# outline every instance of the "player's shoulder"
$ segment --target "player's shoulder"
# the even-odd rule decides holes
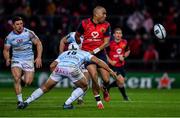
[[[87,19],[83,19],[82,22],[83,23],[87,24],[88,23],[91,21],[91,18],[85,18]]]
[[[104,23],[109,25],[111,24],[107,21],[104,22]]]
[[[34,36],[35,34],[35,32],[34,31],[27,28],[24,28],[24,31],[22,32],[27,33]]]
[[[124,43],[127,43],[127,40],[126,39],[122,39],[123,44]]]
[[[104,24],[108,26],[110,26],[110,23],[108,21],[104,21],[103,25]]]
[[[110,44],[112,44],[116,43],[114,39],[113,38],[110,42]]]
[[[24,28],[23,32],[33,33],[35,32],[27,28]]]
[[[12,30],[6,37],[5,40],[8,40],[13,38],[15,34],[14,33]]]

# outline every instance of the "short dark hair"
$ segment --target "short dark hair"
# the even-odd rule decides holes
[[[116,27],[114,30],[114,32],[118,31],[122,31],[123,30],[119,27]]]
[[[15,16],[12,18],[12,22],[13,24],[17,21],[22,20],[23,22],[23,18],[19,16]]]

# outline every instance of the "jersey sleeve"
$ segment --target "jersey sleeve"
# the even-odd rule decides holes
[[[29,35],[31,40],[33,40],[40,39],[38,37],[33,31],[29,30]]]
[[[86,54],[85,58],[86,56],[85,60],[86,62],[90,62],[92,57],[94,56],[88,52],[86,52]]]
[[[11,42],[9,37],[6,37],[5,40],[5,44],[4,42],[5,46],[11,46]]]
[[[111,29],[110,25],[109,25],[105,33],[104,32],[105,37],[110,37],[111,35]]]

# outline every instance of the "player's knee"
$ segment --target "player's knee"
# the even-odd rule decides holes
[[[20,83],[21,79],[20,81],[19,77],[14,77],[14,82],[16,83]]]
[[[104,83],[109,83],[109,78],[105,78],[107,79],[103,79]]]
[[[117,80],[117,84],[121,86],[122,85],[124,85],[124,78],[118,78]]]
[[[88,83],[86,82],[82,82],[84,83],[80,84],[80,87],[84,90],[82,91],[86,91],[88,88]]]
[[[17,74],[14,74],[13,77],[15,82],[21,81],[20,80],[21,76]]]
[[[25,79],[26,86],[27,85],[31,85],[32,81],[31,77],[30,79]]]
[[[30,86],[32,82],[28,81],[24,83],[27,83],[25,84],[29,86],[29,84]]]
[[[49,90],[50,89],[45,86],[42,86],[41,88],[44,93],[48,92]]]
[[[83,86],[82,90],[83,88],[83,91],[87,91],[88,87],[89,86]]]

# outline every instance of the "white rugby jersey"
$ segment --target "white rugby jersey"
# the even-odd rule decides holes
[[[76,43],[75,34],[77,32],[70,32],[66,37],[68,43]],[[81,36],[80,38],[81,42],[82,43],[78,44],[80,48],[82,47],[83,37]]]
[[[30,60],[34,59],[34,54],[32,48],[32,41],[38,38],[33,31],[30,30],[26,28],[24,28],[22,33],[21,34],[17,34],[13,31],[10,32],[6,38],[5,43],[6,46],[11,46],[12,48],[12,60]]]
[[[65,66],[74,66],[79,67],[85,62],[90,62],[93,55],[92,56],[89,52],[81,50],[70,50],[66,51],[61,54],[60,54],[56,60],[58,63],[58,65]]]

